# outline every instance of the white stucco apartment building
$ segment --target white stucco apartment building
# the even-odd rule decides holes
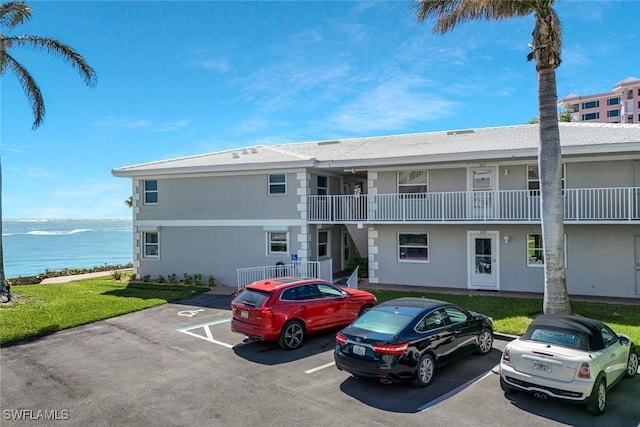
[[[237,269],[283,263],[332,259],[333,272],[344,270],[350,258],[367,257],[369,282],[502,291],[543,292],[543,264],[537,155],[539,135],[538,124],[249,147],[114,169],[113,175],[133,180],[134,268],[138,276],[197,274],[212,275],[225,286],[237,286]],[[563,169],[567,287],[570,294],[640,298],[640,124],[560,123]]]

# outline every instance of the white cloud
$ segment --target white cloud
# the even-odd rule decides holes
[[[372,132],[383,130],[400,129],[417,122],[429,121],[453,114],[457,104],[425,90],[426,81],[423,79],[407,77],[402,77],[398,79],[387,81],[372,89],[364,92],[352,102],[346,105],[328,119],[333,126],[341,130]]]
[[[157,123],[148,119],[135,119],[111,116],[98,123],[99,126],[115,129],[120,129],[135,130],[139,129],[144,130],[149,130],[155,132],[169,132],[183,128],[189,124],[191,120],[185,119],[169,122]]]

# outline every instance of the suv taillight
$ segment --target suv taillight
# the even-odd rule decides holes
[[[578,378],[586,379],[590,379],[591,377],[589,364],[585,362],[583,362],[580,367],[578,373]]]
[[[262,308],[261,311],[262,318],[272,318],[273,316],[273,315],[272,311],[268,308]]]

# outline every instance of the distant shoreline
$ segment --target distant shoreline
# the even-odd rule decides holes
[[[122,264],[98,266],[90,268],[70,268],[51,270],[47,270],[43,273],[31,276],[22,276],[14,278],[5,279],[9,285],[21,285],[38,284],[43,280],[47,278],[91,273],[107,271],[119,271],[133,268],[133,263],[129,263],[127,264]]]

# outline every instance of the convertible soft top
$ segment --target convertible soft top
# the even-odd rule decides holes
[[[602,322],[597,320],[575,315],[547,315],[543,314],[535,317],[527,329],[523,337],[525,339],[531,339],[531,335],[536,329],[546,328],[554,330],[569,331],[579,335],[584,336],[589,344],[589,348],[584,350],[598,351],[605,347],[604,344],[601,329],[607,326]]]

